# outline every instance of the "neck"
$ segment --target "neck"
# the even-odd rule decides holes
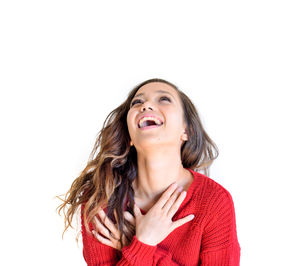
[[[145,152],[138,152],[137,158],[138,170],[138,175],[136,180],[134,181],[133,186],[135,193],[135,197],[142,199],[152,200],[158,198],[173,182],[177,182],[178,186],[183,186],[184,189],[188,183],[190,183],[193,178],[191,173],[183,167],[181,160],[180,154],[172,149],[172,150],[163,151],[157,148],[154,150]]]

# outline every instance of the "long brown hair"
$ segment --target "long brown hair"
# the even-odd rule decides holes
[[[128,209],[133,215],[134,194],[132,183],[137,176],[137,153],[135,147],[130,145],[130,138],[127,125],[127,113],[130,108],[130,104],[137,91],[144,85],[151,82],[162,82],[168,84],[174,88],[180,97],[187,129],[188,140],[183,143],[181,147],[181,158],[183,167],[192,169],[195,171],[204,171],[205,175],[209,176],[209,167],[219,154],[218,148],[205,131],[200,120],[198,113],[194,105],[188,97],[173,84],[163,79],[154,78],[145,81],[139,84],[130,91],[126,100],[118,107],[109,113],[104,122],[103,126],[98,135],[86,166],[81,173],[73,182],[70,188],[63,199],[59,197],[63,203],[57,207],[59,215],[62,210],[64,214],[65,228],[64,233],[71,225],[73,217],[80,206],[84,204],[83,216],[86,229],[90,234],[89,224],[96,214],[99,207],[107,208],[107,214],[109,218],[115,221],[123,239],[123,235],[130,240],[130,236],[134,233],[134,229],[128,221],[124,219],[123,213],[125,205],[128,201]],[[124,226],[130,229],[130,233],[124,230]],[[121,241],[121,248],[125,244]],[[64,212],[67,207],[67,213]]]

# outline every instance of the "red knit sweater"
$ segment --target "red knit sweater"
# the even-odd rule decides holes
[[[83,223],[83,216],[81,216],[82,226],[83,248],[83,256],[88,265],[160,265],[190,265],[225,266],[238,266],[240,259],[240,247],[237,236],[234,206],[232,198],[229,192],[219,184],[203,174],[187,169],[194,175],[194,180],[188,189],[187,194],[179,209],[173,217],[173,221],[184,217],[190,214],[194,214],[195,218],[171,232],[162,242],[155,246],[151,246],[141,242],[134,236],[131,243],[119,251],[101,243],[91,235],[87,233]],[[146,213],[142,210],[142,214]]]

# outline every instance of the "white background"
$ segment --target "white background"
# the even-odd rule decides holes
[[[174,83],[189,96],[197,107],[206,130],[220,150],[220,155],[211,168],[211,177],[226,188],[231,194],[235,203],[238,235],[241,248],[241,265],[300,265],[299,252],[299,145],[299,111],[300,37],[300,11],[298,1],[269,1],[263,0],[241,1],[125,1],[10,1],[0,2],[0,40],[1,182],[1,265],[85,265],[81,249],[75,242],[75,230],[69,230],[62,241],[63,219],[54,211],[59,203],[55,196],[66,192],[75,178],[85,166],[97,135],[108,113],[124,101],[129,91],[137,84],[146,79],[155,77],[164,78]]]

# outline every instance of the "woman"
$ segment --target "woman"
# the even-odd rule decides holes
[[[65,219],[66,229],[70,226],[75,211],[81,206],[82,235],[83,239],[83,255],[88,265],[235,265],[239,265],[240,255],[240,246],[237,238],[234,205],[230,194],[227,190],[207,176],[209,167],[218,154],[217,148],[204,130],[196,109],[188,97],[173,84],[163,79],[150,79],[139,84],[130,92],[126,101],[108,115],[97,139],[88,164],[81,174],[72,184],[59,211],[69,206]],[[198,173],[195,169],[204,170],[205,174]]]

